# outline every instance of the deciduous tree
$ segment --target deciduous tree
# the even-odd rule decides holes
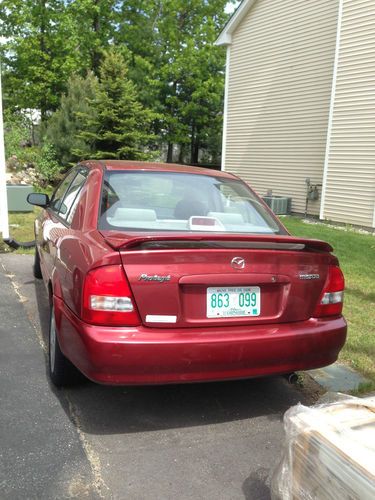
[[[117,43],[125,43],[132,54],[136,54],[130,64],[130,73],[139,87],[148,89],[146,96],[148,102],[163,118],[157,125],[157,132],[168,145],[168,161],[172,161],[173,145],[177,144],[183,147],[190,143],[190,161],[197,164],[199,150],[203,147],[215,147],[212,157],[217,157],[220,146],[222,108],[223,104],[225,55],[222,49],[214,46],[214,42],[229,16],[225,12],[226,0],[170,0],[148,1],[134,0],[130,2],[123,2],[119,14],[123,19],[115,36]],[[126,23],[128,17],[135,22]],[[217,138],[213,138],[214,130]],[[145,61],[151,66],[146,66]]]
[[[46,120],[48,111],[57,108],[62,93],[69,75],[73,72],[77,64],[77,60],[71,28],[71,22],[67,15],[64,0],[2,0],[0,7],[0,20],[2,33],[7,42],[2,46],[2,56],[4,72],[4,86],[7,105],[12,108],[24,109],[29,108],[40,109],[42,120]]]

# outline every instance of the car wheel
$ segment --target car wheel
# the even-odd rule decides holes
[[[55,386],[59,387],[73,385],[77,379],[77,371],[70,361],[65,357],[60,348],[57,333],[54,308],[52,304],[50,311],[49,340],[49,354],[48,359],[49,373],[51,380]]]
[[[34,259],[33,270],[33,274],[35,278],[40,279],[42,278],[41,266],[40,265],[40,257],[39,252],[36,245],[35,250]]]

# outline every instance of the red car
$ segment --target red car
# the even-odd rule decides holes
[[[91,380],[105,384],[157,384],[234,379],[285,373],[324,366],[335,361],[346,339],[346,323],[342,315],[344,279],[336,257],[331,254],[332,248],[325,242],[292,237],[259,197],[243,181],[228,173],[179,165],[107,160],[83,162],[69,172],[49,200],[47,195],[32,193],[27,201],[45,208],[35,223],[36,245],[34,272],[36,277],[44,279],[50,297],[49,368],[52,381],[59,386],[69,383],[75,367]]]

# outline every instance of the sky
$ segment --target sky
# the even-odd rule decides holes
[[[231,13],[235,12],[234,11],[238,6],[240,2],[241,1],[236,1],[234,5],[229,3],[227,5],[225,9],[226,12],[231,14]]]

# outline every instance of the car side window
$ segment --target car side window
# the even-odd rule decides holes
[[[58,213],[63,199],[66,192],[77,172],[76,169],[72,169],[61,182],[53,194],[49,206],[54,212]]]
[[[70,224],[73,218],[75,210],[79,200],[79,195],[87,177],[87,169],[83,168],[78,170],[76,177],[72,181],[67,191],[66,192],[59,209],[59,216],[64,219]]]

